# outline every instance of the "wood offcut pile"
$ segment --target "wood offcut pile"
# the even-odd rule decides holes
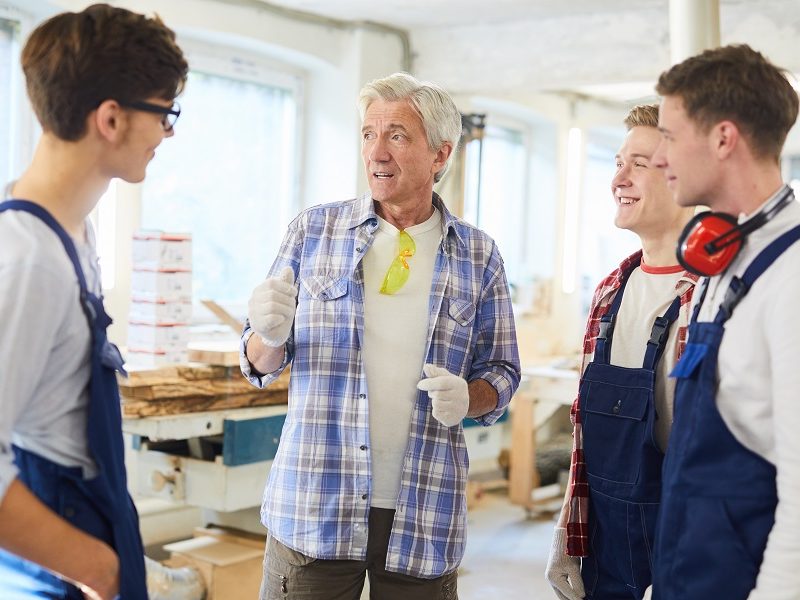
[[[287,403],[289,372],[288,367],[279,378],[264,390],[255,389],[242,375],[238,366],[228,366],[197,363],[188,363],[130,372],[128,378],[119,376],[118,380],[122,402],[122,413],[124,418],[135,418],[268,405]]]

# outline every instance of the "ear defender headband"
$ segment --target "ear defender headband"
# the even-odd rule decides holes
[[[783,193],[757,214],[742,224],[738,224],[737,219],[726,213],[708,211],[694,216],[685,227],[678,241],[677,258],[680,264],[688,271],[698,275],[708,277],[720,274],[728,267],[740,250],[747,235],[763,226],[794,199],[792,189],[787,186]]]

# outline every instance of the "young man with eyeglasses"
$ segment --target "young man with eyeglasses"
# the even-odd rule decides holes
[[[503,414],[519,382],[520,370],[508,287],[498,249],[488,236],[451,215],[432,187],[442,176],[461,135],[460,113],[442,89],[402,73],[368,83],[361,91],[362,155],[371,191],[358,199],[318,206],[305,211],[292,222],[268,278],[253,291],[241,347],[242,372],[258,388],[269,384],[292,362],[287,419],[265,491],[261,517],[269,532],[261,594],[262,600],[334,598],[358,600],[368,572],[372,597],[387,600],[414,598],[445,600],[457,598],[456,570],[464,552],[466,520],[465,491],[468,461],[461,422],[467,415],[489,426]]]
[[[30,101],[43,130],[30,165],[7,192],[8,199],[0,204],[0,406],[0,598],[38,597],[143,600],[147,598],[143,552],[137,514],[127,492],[116,372],[123,365],[118,350],[106,340],[106,327],[111,322],[103,307],[94,236],[87,218],[114,177],[140,182],[156,148],[172,131],[179,110],[172,104],[185,83],[188,67],[172,31],[159,20],[107,5],[92,5],[79,13],[61,13],[39,26],[28,38],[21,56]]]

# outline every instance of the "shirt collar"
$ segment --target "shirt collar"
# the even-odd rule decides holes
[[[355,202],[348,227],[353,228],[358,227],[368,222],[373,222],[377,227],[378,219],[371,194],[368,192],[361,195]],[[451,235],[460,243],[464,246],[465,242],[457,226],[459,220],[446,208],[445,204],[439,195],[435,191],[432,194],[432,203],[441,213],[442,238],[445,239]]]
[[[617,292],[621,286],[622,282],[638,265],[642,256],[642,250],[640,249],[624,259],[617,268],[611,275],[612,281],[605,289],[603,295],[599,300],[602,302],[602,300]],[[693,286],[697,283],[700,277],[685,270],[678,279],[675,287],[677,295],[681,296]]]

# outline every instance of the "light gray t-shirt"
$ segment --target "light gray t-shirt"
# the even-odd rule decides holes
[[[54,232],[37,217],[18,211],[0,212],[0,502],[17,473],[13,460],[12,443],[62,465],[83,467],[85,477],[95,476],[96,468],[89,455],[86,436],[91,332],[80,302],[77,276],[60,240]],[[100,293],[100,275],[93,231],[87,219],[85,240],[75,242],[89,290]]]

